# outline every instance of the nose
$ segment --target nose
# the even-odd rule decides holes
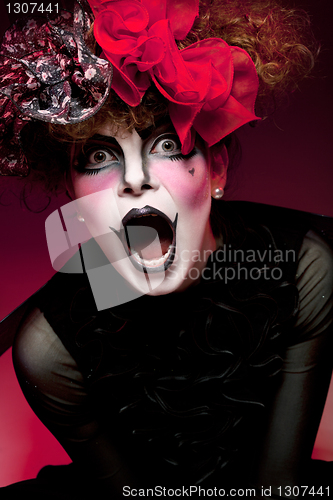
[[[124,171],[122,180],[120,183],[118,192],[119,196],[125,196],[127,195],[138,196],[142,195],[145,191],[158,188],[158,183],[153,181],[150,175],[149,171],[142,155],[142,142],[135,130],[127,140],[121,141],[119,140],[123,150],[124,160]]]
[[[149,175],[143,164],[142,160],[141,156],[135,160],[133,158],[129,161],[125,159],[125,166],[123,179],[122,184],[120,187],[121,193],[125,194],[129,194],[139,196],[145,191],[153,188],[152,184],[149,180]]]

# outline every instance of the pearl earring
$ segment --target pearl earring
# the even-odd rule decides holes
[[[220,187],[218,187],[212,190],[212,197],[215,199],[221,199],[223,197],[224,193],[224,189]]]
[[[83,222],[86,220],[79,214],[77,214],[77,217],[78,221]]]

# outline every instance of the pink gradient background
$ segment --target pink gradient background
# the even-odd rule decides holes
[[[293,208],[333,216],[333,175],[331,146],[333,137],[332,117],[333,113],[333,69],[332,58],[333,32],[331,26],[333,7],[331,0],[294,0],[295,5],[306,8],[311,15],[316,36],[322,43],[322,52],[313,78],[303,83],[300,90],[294,93],[289,102],[275,114],[274,118],[259,125],[254,129],[246,126],[239,133],[243,151],[242,166],[233,174],[232,185],[227,198],[254,201]],[[35,214],[21,208],[16,194],[7,195],[1,201],[8,206],[0,206],[0,226],[1,230],[0,259],[1,285],[0,318],[4,317],[48,280],[54,273],[49,260],[45,239],[44,221],[55,208],[70,201],[65,197],[53,200],[49,208],[40,214]],[[68,463],[69,459],[60,446],[34,415],[23,398],[12,368],[10,350],[0,360],[0,400],[0,486],[35,476],[39,469],[46,464]],[[314,457],[333,461],[333,427],[331,422],[333,413],[333,389],[331,388],[314,451]],[[0,5],[0,28],[2,32],[9,24],[3,1]],[[43,203],[44,195],[34,196],[34,203]],[[16,193],[18,181],[13,181],[12,186]]]

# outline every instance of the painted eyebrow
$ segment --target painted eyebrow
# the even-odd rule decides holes
[[[121,149],[121,148],[117,140],[112,136],[108,136],[100,134],[95,134],[87,140],[86,144],[88,144],[88,145],[92,142],[108,143]]]
[[[153,135],[159,135],[164,132],[172,132],[176,133],[176,132],[173,125],[171,121],[164,118],[164,119],[159,120],[153,127],[153,125],[143,130],[136,130],[141,139],[145,142],[146,141]]]
[[[168,132],[172,133],[177,134],[171,121],[167,121],[165,124],[165,120],[160,120],[155,127],[151,126],[141,131],[136,131],[142,140],[144,142],[148,141],[153,135],[157,136]],[[117,147],[121,150],[122,149],[115,137],[101,134],[95,134],[87,140],[86,144],[88,145],[93,142],[100,143],[107,143]]]

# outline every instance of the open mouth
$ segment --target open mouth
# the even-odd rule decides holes
[[[173,223],[166,214],[148,205],[140,209],[136,208],[131,209],[125,216],[122,221],[124,231],[116,231],[113,227],[109,228],[116,233],[123,245],[135,268],[144,272],[160,272],[169,268],[174,260],[176,245],[176,230],[178,215],[177,213]]]

